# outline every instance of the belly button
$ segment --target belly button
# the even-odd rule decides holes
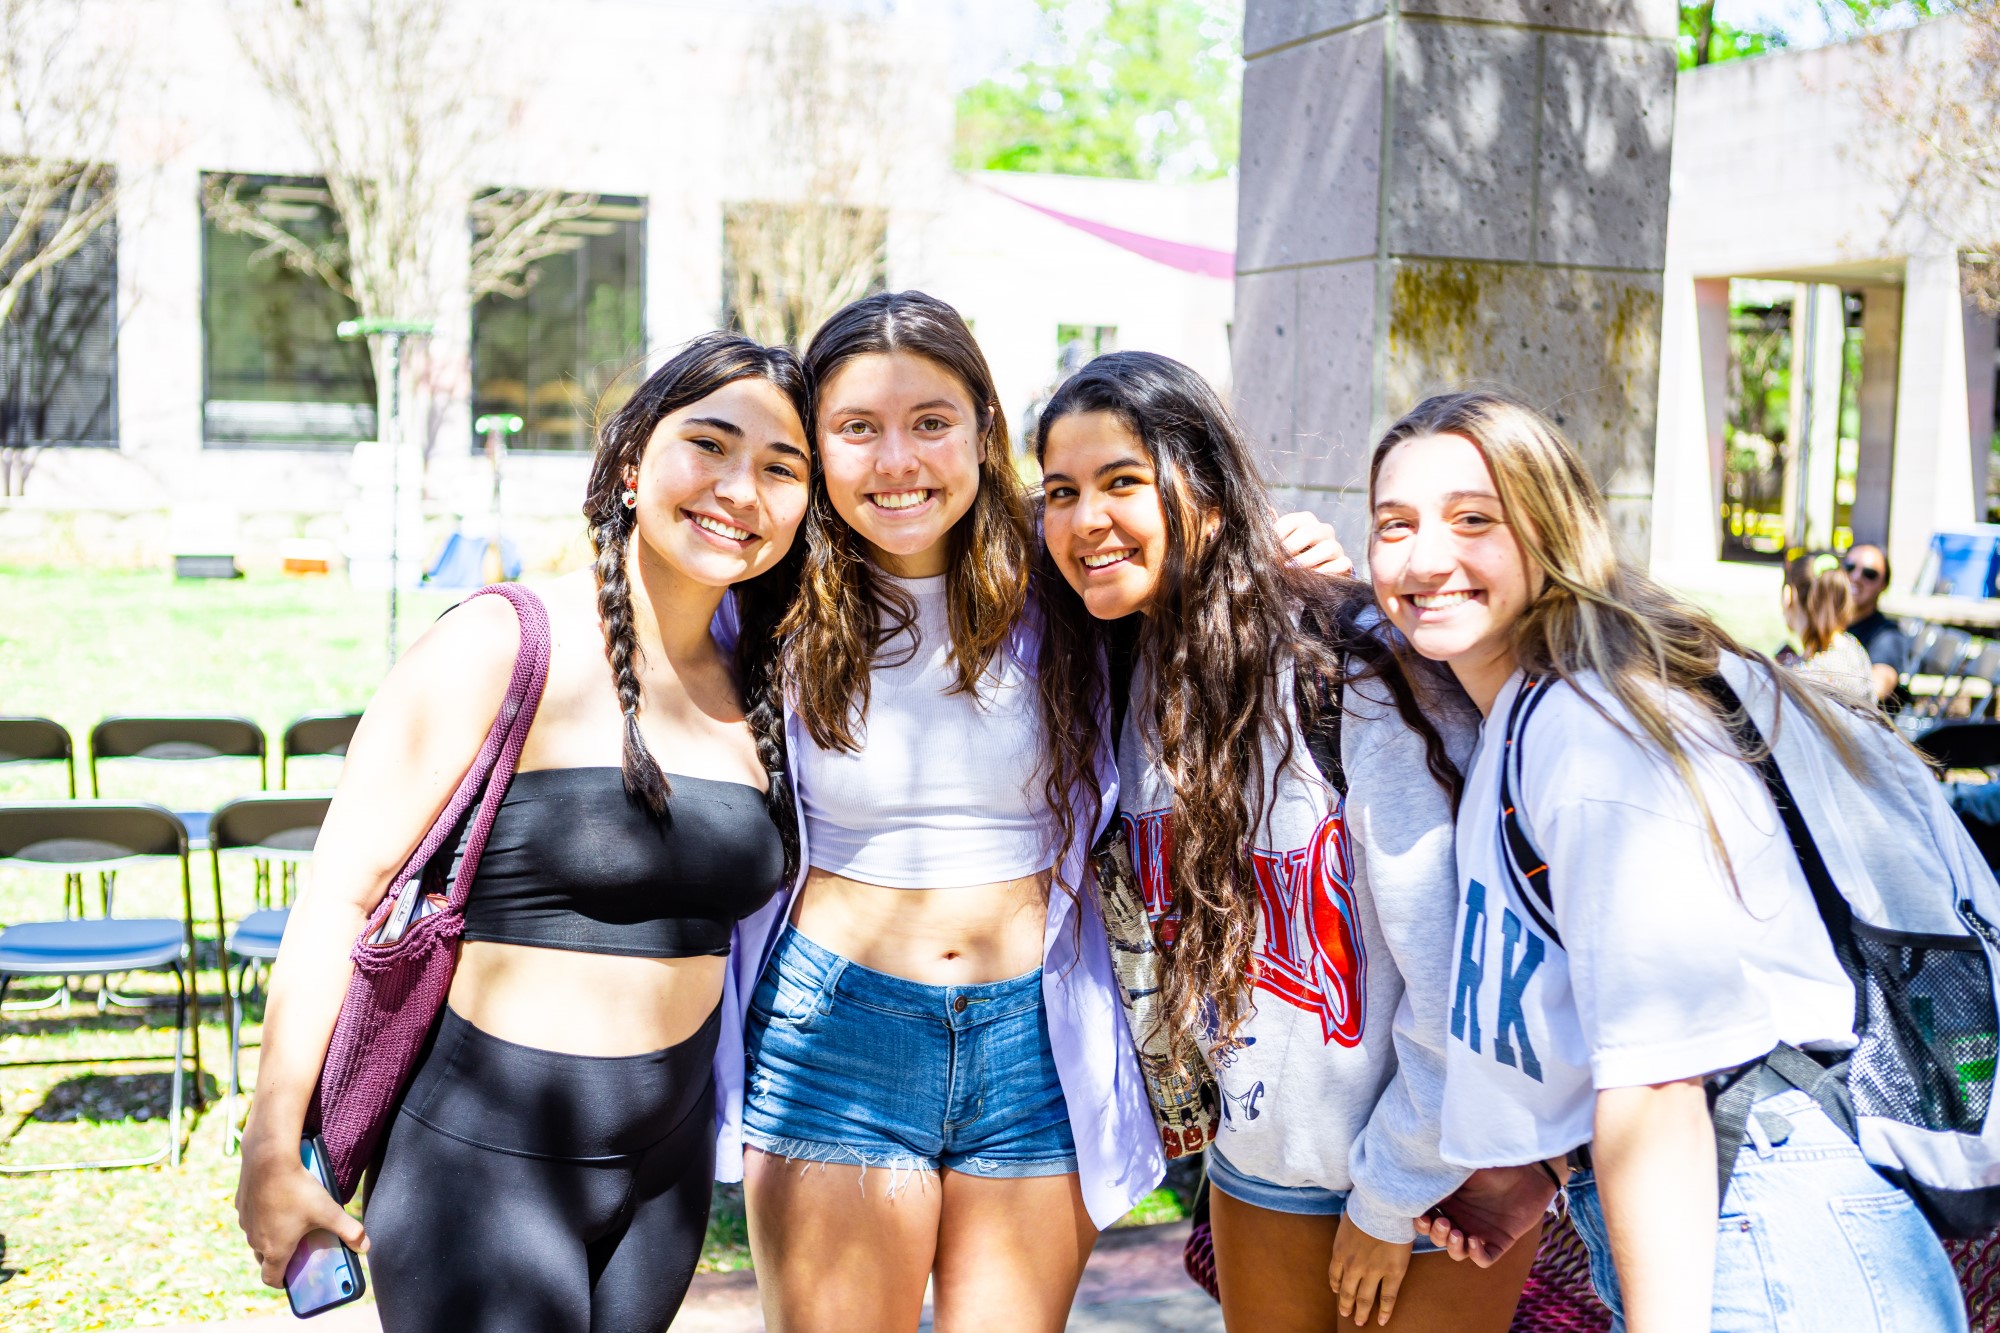
[[[955,951],[948,951],[944,953],[944,961],[955,961],[961,956],[959,952]]]

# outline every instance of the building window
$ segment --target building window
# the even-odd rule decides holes
[[[118,437],[116,390],[116,235],[114,221],[97,228],[76,251],[27,282],[10,317],[0,327],[0,447],[21,449],[47,445],[117,445]],[[7,278],[39,247],[29,246],[0,275]],[[64,210],[57,208],[40,230],[52,236]]]
[[[288,264],[277,247],[252,232],[226,227],[216,221],[217,201],[277,227],[331,260],[336,271],[346,269],[345,236],[323,182],[314,178],[254,177],[205,174],[203,243],[204,441],[222,444],[344,445],[377,438],[375,381],[366,341],[340,341],[337,324],[357,317],[356,304],[317,275]]]
[[[1791,284],[1731,282],[1722,529],[1722,559],[1754,562],[1781,559],[1785,544],[1785,493],[1791,392],[1792,318]]]
[[[486,295],[475,304],[472,317],[473,418],[493,414],[521,416],[525,426],[509,443],[513,449],[587,451],[594,446],[594,421],[631,391],[630,371],[642,361],[645,347],[643,257],[645,210],[643,199],[604,196],[590,216],[557,224],[572,243],[566,250],[533,262],[524,296]]]

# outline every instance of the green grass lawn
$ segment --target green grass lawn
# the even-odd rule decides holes
[[[260,723],[273,740],[297,714],[361,708],[385,672],[385,599],[330,579],[253,578],[227,582],[177,582],[160,575],[0,570],[0,713],[49,715],[69,728],[81,751],[96,720],[120,712],[240,713]],[[0,1177],[0,1327],[12,1333],[125,1327],[281,1313],[284,1297],[261,1286],[233,1219],[236,1159],[224,1156],[219,1090],[227,1077],[227,1040],[217,1000],[213,920],[198,923],[205,1007],[200,1042],[210,1107],[196,1115],[180,1166]],[[0,1070],[0,1163],[143,1154],[161,1141],[171,1079],[163,1062],[87,1063]],[[171,1010],[114,1010],[102,1017],[87,994],[64,1009],[10,1013],[0,1020],[0,1061],[163,1054],[171,1051]],[[258,785],[254,763],[215,761],[201,764],[124,763],[103,768],[104,795],[154,800],[176,809],[209,809]],[[156,864],[120,872],[114,892],[121,914],[179,916],[178,871]],[[727,1271],[749,1265],[740,1190],[718,1186],[703,1267]],[[61,884],[52,877],[0,870],[0,923],[61,914]],[[67,790],[59,767],[0,768],[0,800],[59,798]],[[453,599],[422,592],[403,599],[403,640],[408,644]],[[224,860],[225,915],[234,920],[253,906],[249,865]],[[1163,1189],[1147,1199],[1129,1221],[1162,1221],[1181,1215],[1181,1201]],[[294,769],[292,787],[330,786],[337,770],[330,761],[307,761]],[[210,867],[200,860],[192,872],[197,918],[213,917]],[[135,977],[121,984],[126,991],[165,994],[164,978]],[[255,1043],[260,1006],[252,1002],[244,1038]],[[254,1079],[256,1050],[245,1051],[244,1081]]]

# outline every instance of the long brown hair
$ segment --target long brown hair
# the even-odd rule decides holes
[[[1671,703],[1728,724],[1701,683],[1715,675],[1723,654],[1746,658],[1767,669],[1783,695],[1832,741],[1845,763],[1859,765],[1858,751],[1834,717],[1831,697],[1734,640],[1710,616],[1668,591],[1620,555],[1598,490],[1574,448],[1540,412],[1501,390],[1479,389],[1427,398],[1387,430],[1373,452],[1369,477],[1371,508],[1378,474],[1388,453],[1404,441],[1435,435],[1453,435],[1472,443],[1488,466],[1513,534],[1546,583],[1512,626],[1515,661],[1530,676],[1552,675],[1571,685],[1594,710],[1637,742],[1666,756],[1695,802],[1725,870],[1730,860],[1688,754],[1694,734],[1673,718]],[[1580,676],[1593,675],[1637,726],[1636,732],[1577,683]],[[1738,754],[1724,729],[1702,742],[1734,759]]]
[[[954,308],[919,291],[872,295],[842,308],[814,335],[804,357],[806,372],[817,392],[856,357],[903,352],[927,358],[957,378],[975,401],[981,449],[978,490],[972,508],[950,531],[946,601],[957,692],[972,693],[1022,615],[1028,599],[1030,535],[1024,489],[1012,466],[1008,435],[991,372],[970,331]],[[800,593],[778,629],[785,639],[784,676],[796,710],[816,744],[828,750],[856,751],[869,700],[870,671],[885,645],[909,628],[916,612],[911,599],[886,581],[868,558],[864,541],[834,509],[820,468],[814,469]]]
[[[1104,698],[1104,649],[1144,667],[1152,689],[1129,706],[1149,709],[1161,763],[1173,793],[1169,888],[1180,926],[1163,983],[1164,1020],[1178,1050],[1181,1035],[1200,1037],[1208,1004],[1224,1031],[1233,1031],[1249,1014],[1258,908],[1252,845],[1271,801],[1263,741],[1276,736],[1280,754],[1294,750],[1296,711],[1312,726],[1343,672],[1384,681],[1400,715],[1425,741],[1432,775],[1455,799],[1460,778],[1386,637],[1362,627],[1373,598],[1365,585],[1289,569],[1248,441],[1207,382],[1183,364],[1151,353],[1121,352],[1098,358],[1064,384],[1045,409],[1038,432],[1038,454],[1053,424],[1070,415],[1102,412],[1118,418],[1142,442],[1153,471],[1167,530],[1166,554],[1148,613],[1109,625],[1092,619],[1078,596],[1049,564],[1041,670],[1045,703],[1073,694]],[[1094,712],[1086,729],[1052,732],[1051,794],[1089,781],[1099,735]],[[1278,688],[1290,665],[1304,684],[1295,702]]]
[[[808,431],[812,418],[808,383],[797,359],[786,349],[765,347],[737,334],[717,332],[695,338],[657,369],[601,427],[583,508],[594,550],[599,616],[624,722],[621,764],[626,792],[657,815],[664,811],[672,788],[640,732],[639,648],[634,628],[627,561],[636,513],[622,505],[625,472],[638,468],[655,430],[666,417],[742,379],[761,378],[785,394]],[[739,630],[733,663],[737,684],[767,779],[767,806],[782,835],[788,879],[798,866],[798,835],[786,764],[776,627],[797,586],[807,532],[803,529],[784,559],[763,574],[734,585]]]
[[[1787,554],[1784,564],[1784,580],[1805,623],[1800,633],[1801,645],[1807,657],[1817,656],[1831,646],[1853,618],[1853,601],[1851,585],[1838,556],[1830,551],[1794,551]]]

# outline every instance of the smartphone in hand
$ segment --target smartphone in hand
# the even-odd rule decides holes
[[[302,1319],[360,1299],[366,1288],[365,1275],[357,1256],[332,1232],[319,1228],[306,1234],[286,1267],[285,1287],[293,1314]],[[302,1165],[334,1196],[334,1190],[324,1144],[317,1134],[301,1140],[300,1150]]]

